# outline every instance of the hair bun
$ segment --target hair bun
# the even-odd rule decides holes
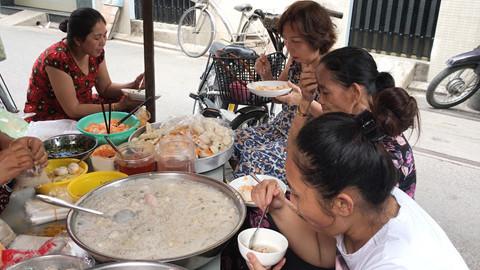
[[[390,73],[384,72],[380,72],[377,76],[375,80],[375,87],[377,91],[378,92],[383,90],[389,88],[395,87],[395,83],[394,79]]]
[[[59,29],[63,32],[67,33],[68,29],[68,21],[70,20],[66,19],[59,24]]]

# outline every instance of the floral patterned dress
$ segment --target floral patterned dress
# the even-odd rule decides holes
[[[63,110],[54,93],[47,74],[45,68],[49,66],[56,68],[68,74],[72,79],[76,92],[76,96],[80,103],[98,103],[98,97],[92,93],[92,88],[96,82],[99,66],[104,61],[104,51],[97,57],[90,56],[89,61],[89,74],[84,74],[78,66],[64,41],[63,40],[54,44],[45,50],[36,60],[32,69],[24,112],[27,113],[37,113],[27,121],[38,121],[47,120],[66,119],[70,118]]]
[[[257,170],[256,173],[269,175],[278,178],[286,183],[285,165],[287,140],[292,121],[295,116],[296,106],[282,105],[282,111],[278,113],[273,120],[259,126],[242,129],[236,131],[235,138],[233,159],[237,161],[238,165],[233,174],[235,178],[248,174]],[[293,62],[289,68],[288,79],[294,83],[298,83],[301,70],[300,62]]]

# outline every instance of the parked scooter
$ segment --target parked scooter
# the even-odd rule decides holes
[[[428,103],[434,108],[443,109],[449,108],[457,105],[465,101],[473,95],[480,87],[480,46],[473,50],[454,56],[447,60],[447,67],[434,77],[428,86],[426,95]]]

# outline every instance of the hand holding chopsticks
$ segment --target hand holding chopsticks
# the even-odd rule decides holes
[[[150,97],[148,98],[132,110],[131,110],[129,114],[122,118],[116,125],[117,126],[121,124],[125,121],[131,116],[139,109],[154,97]]]

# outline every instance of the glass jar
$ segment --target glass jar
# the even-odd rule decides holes
[[[166,136],[161,139],[157,145],[156,149],[157,171],[170,171],[193,172],[195,171],[195,146],[193,142],[189,136],[183,135],[176,135],[172,136]]]
[[[128,142],[129,143],[122,144],[119,148],[119,150],[122,155],[116,154],[115,159],[115,168],[119,171],[128,175],[132,175],[141,173],[152,172],[156,170],[155,154],[153,145],[148,143]]]

